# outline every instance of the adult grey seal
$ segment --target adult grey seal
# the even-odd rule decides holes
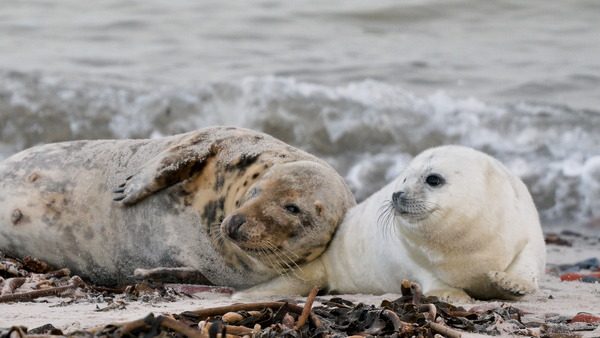
[[[314,259],[324,251],[347,209],[355,204],[354,198],[341,177],[324,161],[260,132],[230,127],[213,127],[178,135],[156,139],[79,141],[43,145],[16,154],[0,163],[0,250],[17,256],[32,255],[58,267],[68,267],[74,273],[100,284],[126,284],[137,267],[143,276],[151,269],[199,272],[195,275],[202,282],[241,288],[258,284]]]
[[[319,258],[303,266],[296,279],[277,279],[234,295],[239,298],[277,293],[284,294],[306,294],[312,285],[343,293],[400,293],[403,279],[419,282],[426,294],[457,301],[467,301],[473,297],[483,299],[493,298],[512,299],[534,292],[545,267],[546,250],[537,211],[526,187],[520,179],[494,158],[470,148],[458,146],[444,146],[428,150],[415,157],[398,178],[349,211],[326,252]]]

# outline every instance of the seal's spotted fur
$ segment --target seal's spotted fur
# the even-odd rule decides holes
[[[0,249],[19,255],[34,255],[60,267],[64,266],[98,283],[117,284],[125,282],[136,268],[149,269],[161,267],[189,267],[199,270],[211,283],[239,287],[256,285],[318,256],[326,247],[347,209],[356,202],[342,179],[329,165],[313,156],[262,133],[240,128],[212,127],[184,134],[152,140],[113,140],[69,142],[45,145],[21,152],[0,163]]]

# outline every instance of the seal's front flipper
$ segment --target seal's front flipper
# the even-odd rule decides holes
[[[236,300],[249,299],[256,299],[265,297],[278,296],[282,297],[285,296],[307,296],[312,288],[312,284],[294,277],[289,277],[278,277],[265,283],[243,290],[236,292],[232,295],[232,299]]]
[[[161,190],[185,180],[202,170],[206,164],[206,160],[217,152],[218,145],[205,133],[192,133],[189,137],[172,145],[167,149],[152,158],[146,163],[141,168],[138,172],[127,178],[125,182],[118,186],[113,192],[118,195],[113,199],[127,205],[131,205],[137,203],[153,193]]]
[[[504,298],[509,299],[513,299],[518,298],[531,293],[535,292],[536,288],[535,284],[526,280],[520,278],[509,274],[505,272],[495,271],[491,271],[486,274],[491,283]]]
[[[133,278],[137,279],[148,280],[165,283],[180,283],[189,284],[210,285],[214,285],[199,271],[193,268],[181,267],[176,268],[160,267],[159,268],[149,269],[135,269]]]
[[[426,296],[434,296],[439,298],[444,301],[451,302],[462,302],[466,303],[468,302],[472,302],[472,298],[464,291],[456,288],[449,287],[444,289],[438,289],[426,292]]]
[[[243,299],[255,299],[272,296],[307,296],[314,286],[322,289],[328,286],[327,284],[326,271],[320,257],[292,271],[266,282],[247,289],[233,293],[232,299],[238,300]]]

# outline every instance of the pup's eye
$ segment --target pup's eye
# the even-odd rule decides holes
[[[445,180],[441,175],[437,174],[429,174],[431,175],[427,176],[425,181],[426,183],[427,184],[432,187],[438,187],[444,184],[445,182]]]
[[[259,190],[258,188],[254,188],[252,192],[251,198],[252,197],[254,197],[258,195],[259,191]]]
[[[288,204],[287,206],[286,204],[284,208],[289,212],[293,214],[299,214],[300,212],[300,211],[299,207],[294,204]]]

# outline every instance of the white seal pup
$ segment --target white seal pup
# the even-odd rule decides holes
[[[326,252],[322,256],[303,267],[297,274],[300,278],[279,278],[257,287],[235,294],[235,298],[252,297],[269,293],[306,294],[312,285],[341,293],[400,293],[402,280],[406,279],[420,283],[426,295],[457,301],[495,298],[512,299],[534,292],[545,267],[545,246],[537,211],[528,190],[521,180],[496,159],[470,148],[459,146],[442,146],[425,151],[414,158],[398,178],[349,211]]]
[[[156,139],[80,141],[49,144],[29,149],[14,155],[0,163],[0,250],[16,256],[32,255],[60,268],[71,268],[72,272],[99,284],[127,284],[135,270],[142,276],[162,276],[166,273],[196,282],[242,288],[252,286],[277,276],[290,268],[311,261],[324,251],[347,209],[355,204],[353,196],[341,177],[324,161],[260,132],[233,127],[211,127],[179,135]]]

